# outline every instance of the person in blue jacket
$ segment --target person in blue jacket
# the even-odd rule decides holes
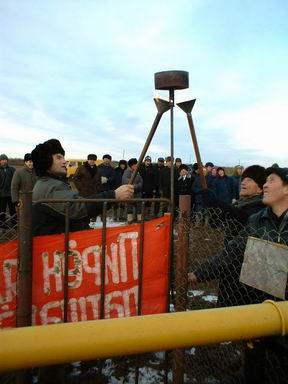
[[[231,178],[226,175],[224,168],[218,166],[217,171],[218,177],[214,180],[213,185],[213,189],[215,192],[218,199],[228,204],[232,204],[233,194],[233,182]]]

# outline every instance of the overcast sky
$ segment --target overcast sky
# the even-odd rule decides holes
[[[51,138],[58,138],[66,150],[66,158],[86,158],[87,153],[96,153],[100,159],[104,153],[110,153],[114,159],[139,157],[157,112],[154,103],[154,72],[169,70],[184,70],[189,72],[190,89],[176,92],[176,102],[197,98],[192,114],[203,162],[212,161],[219,165],[249,165],[257,163],[268,166],[277,161],[282,166],[288,166],[287,136],[288,112],[288,2],[284,0],[234,0],[179,0],[175,1],[99,0],[0,0],[0,152],[12,157],[22,157],[39,143]],[[184,162],[195,162],[195,157],[185,115],[179,108],[175,108],[175,156],[182,157]],[[154,158],[169,155],[169,112],[163,116],[148,152]],[[162,90],[159,95],[166,100],[169,94]]]

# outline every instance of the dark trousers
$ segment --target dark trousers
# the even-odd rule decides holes
[[[11,197],[0,197],[0,228],[7,228],[9,227],[8,224],[6,217],[6,213],[7,207],[8,206],[9,211],[11,218],[11,225],[13,225],[13,226],[17,223],[16,216],[16,212],[14,204],[12,202]]]
[[[274,337],[269,337],[265,339],[253,341],[246,346],[245,353],[245,384],[253,384],[257,383],[270,384],[288,384],[288,340],[287,336],[276,336]]]
[[[160,213],[160,204],[158,201],[156,204],[155,202],[154,210],[154,214],[155,216],[158,215],[159,211]],[[157,192],[156,190],[155,195],[154,197],[156,198],[160,198],[161,196],[160,192],[158,190]]]

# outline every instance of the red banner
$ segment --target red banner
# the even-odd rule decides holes
[[[140,270],[140,225],[130,225],[113,228],[107,228],[106,243],[105,272],[105,294],[104,298],[105,318],[132,316],[137,314],[139,286],[138,282]],[[101,269],[102,247],[102,229],[84,231],[70,233],[69,238],[68,287],[68,321],[79,321],[100,319],[101,297]],[[33,309],[32,322],[36,325],[62,322],[64,302],[63,297],[65,248],[64,243],[64,234],[58,235],[35,237],[33,241]],[[147,314],[167,312],[168,275],[169,215],[145,223],[144,228],[143,265],[141,313]],[[17,241],[0,244],[0,327],[15,327],[16,321]]]

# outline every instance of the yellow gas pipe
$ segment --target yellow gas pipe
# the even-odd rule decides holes
[[[21,328],[0,331],[0,371],[4,371],[76,361],[125,355],[211,344],[225,341],[247,339],[276,335],[284,335],[288,325],[288,302],[273,302],[269,301],[261,304],[237,307],[223,308],[134,317],[117,319],[101,320]]]

